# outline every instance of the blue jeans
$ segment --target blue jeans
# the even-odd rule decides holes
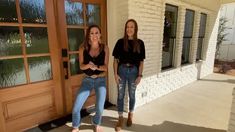
[[[118,68],[118,75],[120,76],[121,80],[119,81],[118,88],[118,101],[117,99],[118,113],[121,114],[122,114],[124,110],[124,100],[125,94],[126,84],[128,84],[129,102],[129,112],[133,112],[134,110],[136,100],[135,97],[136,86],[135,81],[137,77],[138,73],[138,70],[136,66],[131,67],[127,67],[123,65],[120,65]]]
[[[89,96],[92,89],[95,89],[96,99],[95,109],[96,111],[95,115],[92,119],[92,123],[95,125],[100,125],[101,123],[102,114],[103,112],[106,95],[106,81],[105,77],[92,78],[90,77],[85,77],[82,82],[82,84],[77,96],[75,102],[73,109],[72,116],[72,124],[73,128],[78,128],[80,125],[81,121],[81,117],[80,113],[83,105]]]

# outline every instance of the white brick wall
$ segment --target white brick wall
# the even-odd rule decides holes
[[[145,43],[146,53],[146,59],[144,63],[144,77],[141,81],[137,88],[136,95],[137,102],[136,103],[136,107],[140,106],[160,97],[169,93],[200,78],[200,76],[205,76],[212,73],[213,64],[214,60],[214,50],[217,31],[215,20],[217,12],[211,11],[213,10],[203,9],[197,6],[188,4],[178,0],[167,0],[167,3],[178,6],[178,11],[179,13],[178,22],[176,44],[176,57],[174,65],[176,68],[169,69],[161,72],[162,54],[162,48],[164,17],[165,8],[166,0],[113,0],[108,2],[108,7],[113,5],[112,11],[117,12],[112,16],[108,16],[108,24],[112,25],[108,29],[108,36],[114,36],[115,40],[113,38],[109,39],[110,52],[112,51],[115,43],[117,39],[123,35],[125,21],[130,18],[134,18],[138,22],[139,30],[138,37],[142,39]],[[185,12],[185,8],[195,10],[195,22],[192,43],[191,56],[190,56],[192,64],[181,66],[181,56],[184,27]],[[206,44],[204,54],[204,60],[199,62],[195,63],[200,17],[201,12],[205,13],[209,16],[206,31],[205,46]],[[110,57],[109,83],[110,97],[109,95],[110,102],[116,104],[117,92],[116,86],[113,75],[112,62],[114,58]],[[127,110],[128,102],[128,98],[126,98],[125,103]],[[113,19],[116,19],[117,23],[113,24]],[[123,4],[116,4],[120,1]],[[115,31],[113,28],[114,26],[116,29]]]

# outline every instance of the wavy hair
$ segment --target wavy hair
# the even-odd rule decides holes
[[[94,24],[95,25],[91,25],[87,28],[85,38],[82,45],[83,46],[85,50],[90,51],[91,47],[90,40],[90,33],[92,28],[97,28],[99,31],[101,35],[101,30],[99,26]],[[104,43],[103,45],[100,41],[99,43],[99,47],[101,52],[104,48]]]

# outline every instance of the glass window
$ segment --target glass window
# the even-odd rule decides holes
[[[182,53],[181,60],[181,64],[184,64],[189,63],[190,47],[191,47],[190,45],[193,33],[194,17],[194,11],[186,9],[188,10],[186,10],[185,19],[184,34],[183,42]]]
[[[14,59],[0,60],[0,88],[9,87],[22,84],[26,84],[26,77],[24,65],[24,62],[22,58],[16,58],[18,59]]]
[[[178,11],[178,7],[171,5],[166,4],[165,14],[164,29],[163,43],[162,60],[162,69],[165,69],[173,67],[173,60],[175,45],[176,34],[177,24]]]
[[[84,31],[83,29],[69,28],[68,28],[67,32],[69,44],[69,51],[77,51],[79,50],[79,46],[80,46],[84,38]]]
[[[16,7],[15,0],[0,0],[0,22],[18,22],[17,14],[16,9]]]
[[[81,69],[80,68],[79,61],[79,57],[78,56],[80,55],[76,54],[72,54],[71,56],[70,54],[70,67],[71,75],[74,75],[83,73]]]
[[[30,82],[35,82],[39,81],[48,80],[52,79],[52,71],[51,66],[50,57],[30,57],[32,58],[28,58],[29,72],[30,78]]]
[[[4,27],[0,27],[0,57],[3,56],[20,55],[22,55],[22,48],[20,35],[19,31],[19,27],[15,27],[5,26]]]
[[[81,2],[74,2],[69,0],[65,0],[65,6],[66,20],[68,25],[82,25],[84,24],[83,13],[83,7]]]
[[[23,23],[46,23],[46,19],[45,6],[44,0],[20,0],[20,5],[22,20]]]
[[[101,19],[100,14],[100,6],[98,5],[91,4],[87,4],[86,6],[87,10],[86,17],[87,17],[87,21],[88,25],[96,24],[100,26],[100,17]]]
[[[198,45],[197,53],[196,60],[197,61],[202,59],[202,56],[203,52],[202,54],[203,47],[203,43],[205,35],[206,27],[207,15],[203,13],[201,13],[200,22],[199,32]]]
[[[24,27],[23,30],[24,30],[24,34],[25,40],[26,50],[27,54],[31,54],[44,53],[49,53],[48,36],[47,32],[47,28],[42,28],[28,27]]]

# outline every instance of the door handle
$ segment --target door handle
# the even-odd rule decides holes
[[[65,75],[65,79],[68,79],[68,75],[69,77],[68,72],[68,63],[69,62],[65,61],[64,60],[63,65]]]
[[[62,51],[62,57],[68,57],[68,50],[63,48]]]

